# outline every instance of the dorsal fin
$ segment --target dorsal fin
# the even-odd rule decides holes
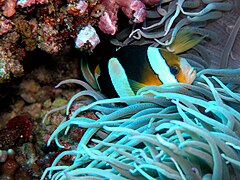
[[[175,38],[175,39],[172,44],[168,46],[168,50],[173,53],[176,54],[178,54],[186,51],[190,49],[199,43],[205,38],[202,36],[197,35],[191,32],[190,31],[188,28],[184,28],[184,29],[178,32]]]

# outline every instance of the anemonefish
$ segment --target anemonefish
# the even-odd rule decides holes
[[[152,85],[158,86],[164,84],[181,82],[191,84],[196,77],[196,72],[192,66],[188,63],[186,59],[174,54],[185,51],[197,44],[202,40],[202,37],[191,38],[194,36],[185,31],[178,34],[173,44],[169,48],[171,52],[165,49],[161,49],[154,47],[140,46],[132,45],[123,47],[118,50],[113,57],[106,61],[103,61],[96,67],[94,76],[85,69],[88,69],[87,65],[82,64],[82,71],[86,80],[96,89],[98,89],[104,94],[109,97],[119,97],[134,96],[137,90],[145,86]]]

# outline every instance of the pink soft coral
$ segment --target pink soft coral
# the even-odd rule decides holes
[[[1,17],[0,18],[0,35],[1,35],[8,32],[9,31],[11,31],[14,25],[14,24],[11,20],[7,19],[3,16]]]
[[[144,3],[151,5],[157,4],[160,0],[142,0],[144,1],[136,0],[103,0],[101,4],[105,6],[105,10],[99,21],[98,25],[100,29],[104,32],[108,34],[114,35],[116,33],[117,29],[117,19],[118,21],[117,14],[119,9],[121,9],[125,15],[131,19],[134,23],[138,23],[143,22],[146,16],[146,8]]]
[[[5,4],[2,8],[3,12],[3,15],[7,17],[10,17],[14,15],[16,11],[15,9],[16,5],[16,1],[14,0],[6,0],[5,3]]]
[[[22,7],[23,8],[32,6],[36,4],[48,4],[48,0],[18,0],[17,3],[17,5]]]

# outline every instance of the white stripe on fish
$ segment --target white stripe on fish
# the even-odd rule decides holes
[[[163,84],[172,83],[176,83],[178,82],[174,75],[170,72],[170,69],[168,65],[165,60],[160,53],[159,49],[155,47],[148,47],[147,52],[147,54],[151,67],[156,74],[157,74],[159,79]]]

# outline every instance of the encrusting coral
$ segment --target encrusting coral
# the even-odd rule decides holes
[[[22,63],[21,62],[27,52],[38,48],[48,53],[53,54],[64,52],[69,44],[69,42],[75,41],[76,48],[87,51],[91,51],[101,42],[95,29],[97,26],[105,33],[113,35],[117,30],[118,11],[120,8],[133,23],[138,23],[143,22],[146,16],[146,4],[156,5],[160,0],[150,0],[146,1],[136,0],[73,0],[66,1],[58,0],[20,0],[16,1],[8,0],[0,1],[0,45],[1,50],[0,59],[0,83],[10,79],[10,75],[17,77],[21,76],[23,73]],[[12,37],[16,37],[16,33],[18,38],[14,42]],[[82,34],[88,35],[84,38],[83,38]]]
[[[6,150],[10,148],[15,145],[20,145],[31,140],[32,130],[32,123],[30,119],[27,115],[21,115],[13,118],[8,121],[7,126],[6,128],[0,130],[0,149],[2,150]]]
[[[92,178],[123,179],[154,179],[158,178],[181,179],[224,179],[229,179],[239,177],[240,161],[239,143],[240,137],[240,92],[239,85],[240,69],[208,69],[198,72],[197,78],[192,85],[180,83],[176,84],[157,86],[151,86],[145,87],[139,90],[136,96],[123,98],[104,99],[100,93],[94,91],[85,84],[80,81],[69,81],[81,84],[89,89],[74,96],[69,102],[67,106],[67,112],[76,98],[81,96],[88,95],[97,101],[80,107],[75,111],[69,114],[69,119],[65,119],[52,134],[48,141],[48,146],[54,139],[59,148],[63,148],[62,142],[57,141],[59,137],[67,134],[71,127],[77,126],[87,129],[80,141],[77,148],[67,150],[62,152],[54,161],[51,167],[47,168],[43,174],[42,179],[47,176],[52,179]],[[99,118],[97,121],[90,118],[80,117],[81,113],[89,110],[96,111]],[[58,165],[58,162],[66,155],[72,156],[72,164],[68,165]],[[133,104],[124,106],[120,105],[116,106],[112,103],[125,103],[131,103]]]

